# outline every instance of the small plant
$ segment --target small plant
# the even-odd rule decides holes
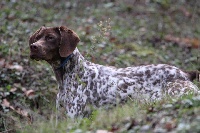
[[[111,22],[110,17],[107,21],[106,19],[104,23],[104,21],[100,21],[97,25],[98,33],[97,31],[96,35],[92,36],[91,39],[92,44],[91,45],[89,51],[86,55],[86,57],[89,57],[93,55],[91,54],[95,54],[95,51],[96,45],[102,44],[104,45],[107,41],[108,43],[108,38],[111,33],[110,34],[111,30]]]

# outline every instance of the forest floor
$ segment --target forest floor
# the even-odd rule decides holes
[[[78,45],[79,51],[84,55],[87,60],[104,65],[110,65],[118,67],[137,66],[139,65],[164,63],[176,66],[184,70],[200,70],[200,25],[200,1],[196,0],[172,1],[174,0],[107,0],[97,1],[89,0],[85,1],[77,0],[51,0],[53,1],[41,0],[29,1],[23,0],[19,1],[13,0],[1,0],[0,3],[0,132],[19,132],[30,133],[39,132],[43,133],[68,132],[84,133],[95,132],[103,133],[110,132],[172,132],[200,132],[200,95],[194,96],[190,95],[174,100],[168,98],[152,103],[150,102],[142,103],[130,100],[126,105],[118,105],[109,110],[99,109],[94,110],[91,116],[87,118],[73,120],[68,118],[63,111],[58,112],[56,117],[55,101],[58,90],[55,78],[50,66],[46,62],[30,60],[28,41],[31,34],[43,25],[52,27],[64,25],[75,31],[80,37],[81,41]],[[199,82],[194,81],[195,84],[200,87]]]

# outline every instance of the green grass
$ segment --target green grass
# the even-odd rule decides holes
[[[0,61],[5,60],[3,67],[0,62],[0,95],[0,104],[5,97],[14,107],[19,107],[30,112],[31,120],[18,114],[13,110],[0,106],[0,132],[9,130],[12,132],[49,132],[63,132],[67,131],[76,132],[84,132],[88,131],[95,132],[99,129],[121,132],[152,132],[156,130],[184,132],[196,132],[200,131],[198,124],[200,115],[200,110],[198,97],[190,96],[179,99],[173,101],[168,98],[155,103],[140,103],[137,101],[130,101],[124,105],[119,105],[109,110],[101,109],[94,110],[93,114],[90,118],[77,119],[73,120],[68,118],[63,109],[58,115],[59,119],[56,120],[55,98],[58,90],[54,75],[49,65],[43,61],[37,62],[29,59],[29,53],[28,38],[37,29],[43,25],[48,26],[54,26],[65,25],[74,30],[80,36],[81,40],[78,46],[80,52],[90,61],[104,65],[112,65],[118,67],[136,66],[144,64],[163,63],[174,65],[184,70],[199,70],[199,48],[188,48],[172,42],[168,42],[163,38],[169,34],[175,37],[200,39],[200,29],[199,24],[200,20],[199,11],[199,3],[196,1],[181,1],[153,0],[146,2],[142,0],[136,1],[123,1],[117,0],[113,2],[109,1],[71,1],[60,0],[44,1],[30,1],[22,0],[18,1],[2,0],[0,3]],[[23,91],[24,89],[28,90],[30,89],[34,90],[34,99],[26,97]],[[9,69],[8,65],[14,65],[17,64],[23,67],[23,71]],[[14,92],[9,92],[14,88],[18,89]],[[199,87],[199,82],[195,82]],[[108,33],[103,32],[107,29]]]
[[[169,98],[164,99],[160,101],[153,103],[141,103],[137,101],[130,101],[124,105],[119,105],[109,110],[103,109],[94,110],[91,116],[87,118],[68,119],[60,120],[56,121],[56,117],[52,116],[48,122],[37,122],[30,126],[23,128],[24,129],[19,131],[25,133],[36,132],[41,133],[46,132],[50,133],[57,132],[88,132],[86,131],[95,132],[98,130],[103,129],[108,131],[123,132],[153,132],[157,130],[170,131],[181,132],[188,131],[197,132],[200,130],[198,125],[199,121],[198,114],[199,116],[200,106],[199,102],[200,100],[199,96],[188,95],[180,99],[169,100]],[[186,125],[189,125],[187,130]],[[191,126],[190,123],[191,119],[192,121]],[[184,127],[181,126],[183,123]]]

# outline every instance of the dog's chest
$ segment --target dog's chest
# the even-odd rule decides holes
[[[77,68],[73,69],[73,72],[67,73],[64,76],[63,85],[63,89],[64,89],[63,93],[66,93],[68,101],[75,101],[77,98],[82,100],[80,101],[84,103],[89,103],[94,105],[96,106],[100,106],[106,103],[113,102],[116,96],[116,94],[117,88],[113,81],[117,82],[113,76],[113,79],[111,75],[107,75],[102,73],[101,68],[104,66],[94,64],[89,62],[84,62],[82,66],[80,66]]]

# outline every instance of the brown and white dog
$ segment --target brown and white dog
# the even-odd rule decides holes
[[[148,65],[134,67],[118,68],[96,64],[90,62],[84,59],[84,58],[80,53],[76,46],[80,40],[76,33],[66,27],[63,26],[59,27],[42,27],[31,36],[29,41],[30,49],[30,55],[31,59],[44,60],[48,62],[52,67],[59,85],[59,92],[57,95],[57,102],[61,101],[67,111],[67,114],[71,117],[82,116],[87,104],[97,107],[110,104],[115,104],[119,101],[125,101],[129,98],[136,99],[152,100],[161,99],[166,95],[175,96],[181,96],[190,92],[197,92],[199,91],[196,85],[195,85],[190,81],[197,77],[195,72],[186,73],[178,68],[166,64]]]

